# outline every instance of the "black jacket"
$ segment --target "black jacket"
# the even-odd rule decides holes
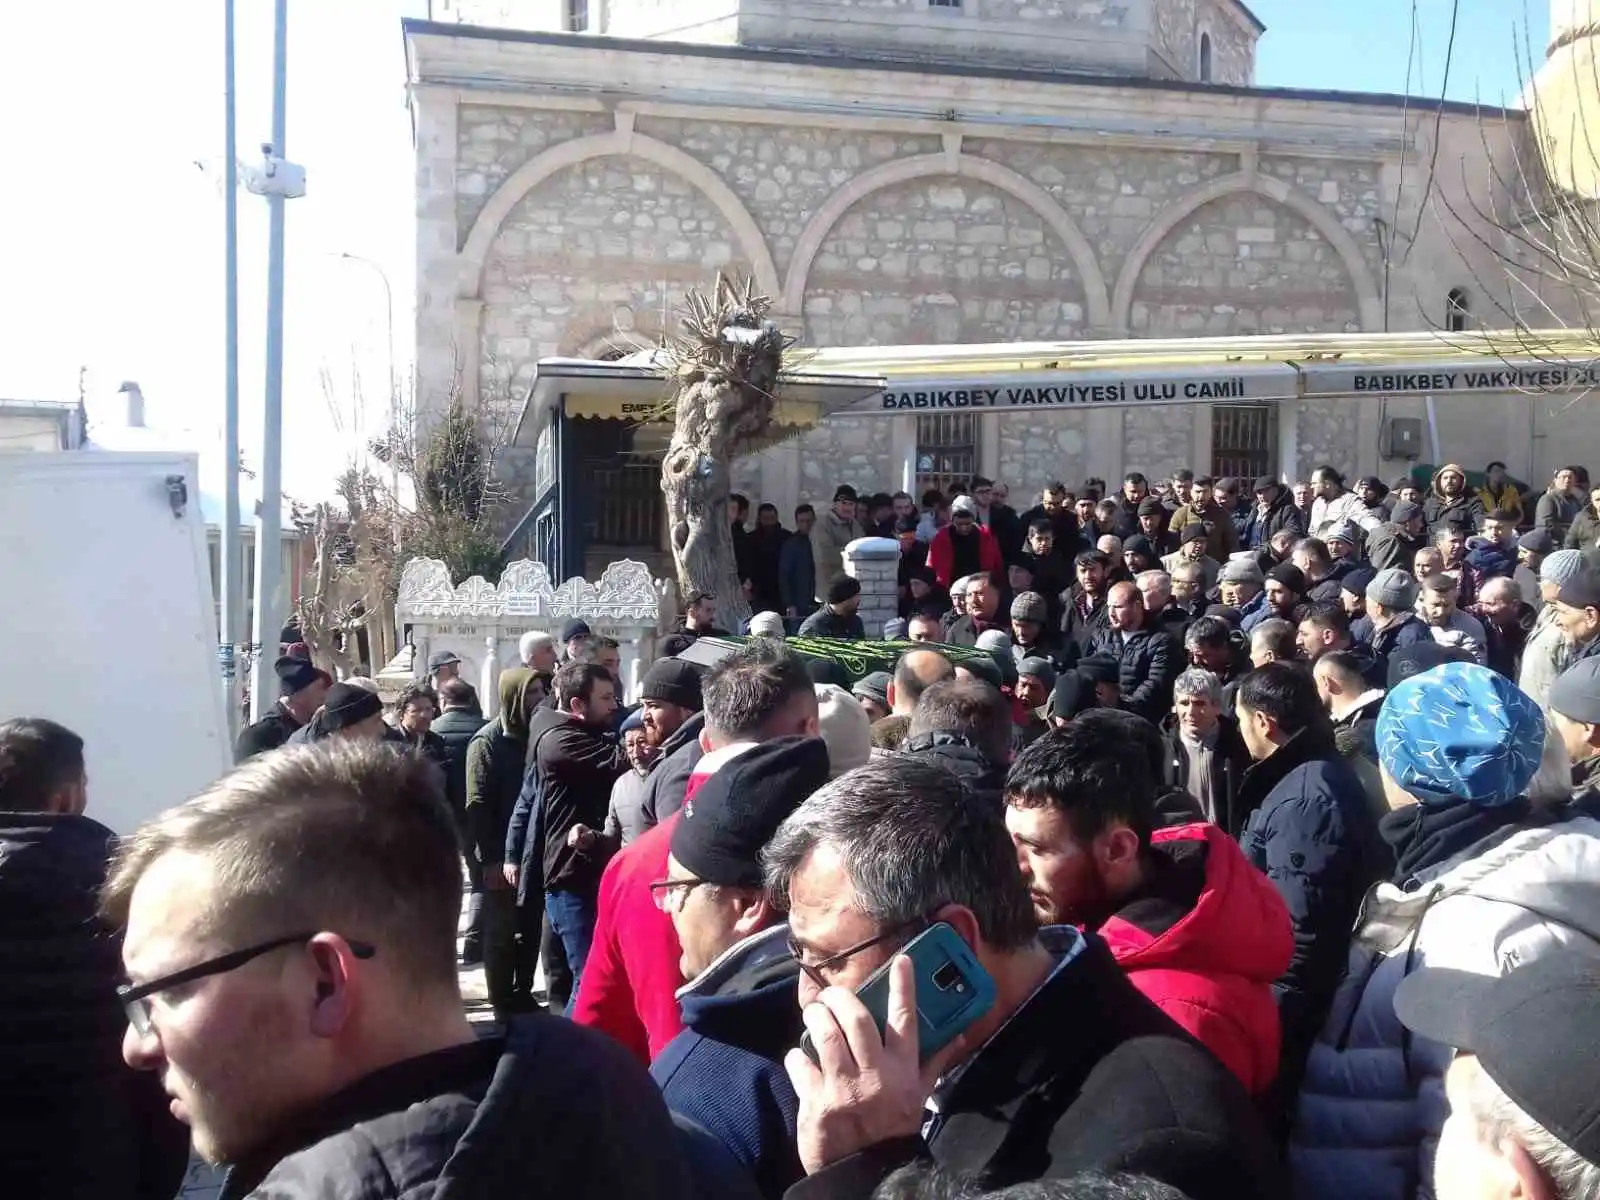
[[[1346,964],[1350,934],[1367,887],[1388,875],[1388,856],[1379,837],[1360,780],[1338,754],[1330,732],[1308,729],[1290,738],[1286,744],[1245,774],[1239,800],[1250,814],[1239,841],[1246,855],[1277,887],[1288,908],[1294,927],[1295,949],[1290,968],[1276,986],[1282,1025],[1283,1048],[1280,1087],[1291,1097]]]
[[[944,767],[959,776],[975,794],[994,801],[998,809],[1003,799],[1007,766],[995,764],[967,738],[959,734],[936,732],[908,737],[901,745],[900,752]]]
[[[285,745],[301,726],[280,704],[260,720],[242,729],[236,740],[234,749],[235,763],[242,763],[256,756]]]
[[[1134,988],[1099,938],[1091,937],[981,1049],[942,1094],[929,1135],[881,1143],[832,1164],[789,1189],[788,1200],[865,1200],[889,1172],[911,1161],[931,1159],[950,1172],[979,1179],[985,1190],[1084,1172],[1143,1174],[1167,1183],[1192,1200],[1277,1200],[1287,1194],[1281,1167],[1241,1084],[1217,1060]],[[1047,943],[1065,949],[1082,936],[1060,928],[1042,931]]]
[[[539,1016],[516,1020],[508,1038],[484,1040],[408,1060],[369,1075],[327,1100],[282,1138],[233,1166],[221,1200],[255,1195],[280,1200],[475,1200],[488,1196],[558,1196],[565,1200],[609,1200],[621,1196],[677,1200],[697,1193],[686,1166],[680,1138],[655,1087],[629,1054],[606,1036],[561,1019]]]
[[[466,709],[453,709],[443,713],[433,722],[431,733],[437,736],[443,748],[447,798],[459,822],[464,820],[467,752],[473,737],[486,723],[480,711]]]
[[[543,871],[545,892],[566,891],[594,898],[608,856],[599,848],[580,850],[568,845],[568,834],[579,823],[595,831],[603,830],[614,780],[631,768],[625,750],[618,742],[570,718],[541,737],[536,732],[530,744],[540,790],[540,823],[544,832]]]
[[[1424,515],[1430,533],[1435,533],[1444,528],[1457,528],[1471,535],[1477,530],[1485,512],[1482,500],[1472,488],[1466,488],[1459,496],[1447,497],[1434,489],[1424,501]]]
[[[1240,531],[1241,548],[1257,551],[1269,551],[1272,537],[1283,530],[1290,530],[1299,538],[1306,536],[1305,517],[1294,505],[1292,494],[1289,489],[1280,487],[1278,495],[1272,506],[1263,515],[1257,506],[1252,506],[1249,516]]]
[[[1120,632],[1108,629],[1095,644],[1094,653],[1116,658],[1119,663],[1120,706],[1158,725],[1172,708],[1172,684],[1187,665],[1180,644],[1170,634],[1159,630],[1139,629],[1124,639]]]
[[[693,769],[704,753],[699,739],[704,727],[704,713],[695,713],[680,728],[667,738],[648,776],[641,811],[645,828],[652,827],[679,811],[683,804],[688,781]]]
[[[802,621],[797,636],[858,640],[864,640],[867,635],[864,625],[859,615],[841,616],[825,604]]]
[[[0,1193],[18,1197],[92,1197],[96,1200],[170,1200],[183,1178],[189,1147],[188,1131],[170,1116],[158,1075],[127,1068],[120,1053],[126,1018],[114,991],[123,978],[118,937],[96,919],[96,905],[115,835],[86,816],[0,811],[0,1159],[5,1165]]]
[[[1048,555],[1036,555],[1024,550],[1018,557],[1019,564],[1027,568],[1033,576],[1031,590],[1039,594],[1045,599],[1047,607],[1047,623],[1052,630],[1060,630],[1064,609],[1062,595],[1072,587],[1074,580],[1073,560],[1062,550],[1059,540]]]
[[[1212,761],[1212,806],[1216,814],[1216,824],[1237,840],[1251,814],[1243,806],[1240,793],[1243,778],[1254,763],[1233,718],[1222,716]],[[1189,756],[1181,744],[1181,737],[1175,716],[1169,716],[1161,725],[1166,751],[1165,783],[1170,788],[1188,793]]]
[[[1368,539],[1368,553],[1369,565],[1375,572],[1390,568],[1399,568],[1412,573],[1415,553],[1428,545],[1427,537],[1423,535],[1412,537],[1399,525],[1387,523],[1372,532]]]
[[[1089,654],[1098,638],[1110,629],[1106,594],[1102,594],[1090,607],[1086,615],[1079,605],[1085,597],[1080,587],[1075,584],[1068,593],[1061,625],[1063,636],[1063,656],[1071,666],[1080,658]]]

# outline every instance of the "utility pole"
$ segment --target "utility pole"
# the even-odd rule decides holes
[[[265,385],[260,507],[256,527],[256,589],[253,640],[258,648],[252,674],[251,716],[259,720],[277,699],[272,682],[284,616],[277,599],[281,575],[283,310],[284,300],[285,202],[291,196],[304,194],[304,173],[284,160],[286,142],[287,0],[275,0],[272,135],[262,175],[251,188],[266,196],[269,204],[269,243]]]
[[[238,313],[237,153],[235,71],[235,0],[224,0],[224,92],[225,126],[224,181],[225,263],[225,404],[223,445],[224,467],[224,510],[219,553],[220,583],[220,635],[218,652],[223,696],[230,737],[238,734],[240,711],[236,682],[236,654],[240,636],[240,551]]]

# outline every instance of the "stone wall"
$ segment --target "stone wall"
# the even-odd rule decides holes
[[[560,110],[536,110],[463,104],[459,111],[457,128],[458,154],[455,179],[457,220],[462,242],[486,201],[512,172],[550,147],[583,136],[607,132],[614,126],[607,114]]]
[[[812,503],[820,512],[830,503],[836,486],[849,483],[860,491],[893,490],[894,469],[891,457],[891,419],[875,417],[834,417],[799,439],[797,445],[800,464],[799,501]]]
[[[1162,241],[1141,269],[1130,315],[1135,336],[1209,336],[1360,331],[1360,314],[1349,273],[1333,247],[1301,216],[1253,193],[1239,193],[1205,204]]]
[[[1256,46],[1259,35],[1245,30],[1238,21],[1225,10],[1234,7],[1232,0],[1200,0],[1199,19],[1212,38],[1213,56],[1212,82],[1244,86],[1254,83]]]
[[[1152,49],[1169,68],[1174,78],[1189,80],[1196,79],[1198,62],[1197,38],[1198,0],[1153,0],[1150,43]]]
[[[999,477],[1013,488],[1013,506],[1025,510],[1032,502],[1018,504],[1018,495],[1031,495],[1054,481],[1079,482],[1092,472],[1087,453],[1087,414],[1080,411],[1064,411],[1042,420],[1030,414],[1012,413],[998,415],[996,422],[999,432]]]
[[[1333,465],[1353,481],[1357,473],[1360,409],[1354,404],[1322,404],[1299,404],[1297,463],[1292,465],[1294,480],[1309,480],[1312,471],[1325,463]],[[1291,464],[1284,464],[1284,473],[1290,473]]]
[[[1209,408],[1197,406],[1174,407],[1146,406],[1124,409],[1124,439],[1123,472],[1139,470],[1152,480],[1167,477],[1180,467],[1195,468],[1193,427],[1197,418],[1209,419]],[[1203,473],[1210,465],[1205,463],[1199,470]]]
[[[806,282],[805,327],[809,342],[819,345],[934,343],[1066,339],[1084,333],[1083,295],[1066,249],[1037,212],[997,189],[975,180],[948,177],[919,180],[874,192],[845,214],[822,243]]]

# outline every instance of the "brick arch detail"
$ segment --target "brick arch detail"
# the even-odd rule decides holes
[[[939,177],[958,177],[984,183],[1008,194],[1036,213],[1065,246],[1083,290],[1086,315],[1091,329],[1107,328],[1111,311],[1105,278],[1093,249],[1071,216],[1048,192],[1020,174],[992,160],[964,153],[919,155],[889,162],[858,175],[835,192],[810,219],[796,244],[782,292],[782,312],[800,314],[810,270],[829,232],[852,207],[877,191],[921,179]]]
[[[501,184],[478,214],[458,256],[458,297],[479,298],[487,255],[498,232],[516,204],[540,184],[562,171],[603,156],[639,158],[675,175],[700,191],[725,219],[751,268],[758,288],[770,297],[779,295],[779,279],[773,256],[754,218],[736,194],[711,169],[678,148],[650,136],[621,128],[608,133],[588,136],[557,144],[522,165]]]
[[[1132,310],[1140,274],[1160,245],[1199,209],[1216,200],[1242,193],[1259,195],[1300,216],[1327,241],[1340,258],[1355,293],[1361,324],[1365,329],[1376,329],[1382,325],[1382,302],[1378,285],[1354,238],[1326,208],[1301,191],[1277,179],[1244,172],[1222,177],[1174,202],[1157,215],[1130,252],[1119,274],[1111,302],[1116,328],[1125,333],[1130,330]]]

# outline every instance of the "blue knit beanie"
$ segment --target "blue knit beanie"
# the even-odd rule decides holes
[[[1546,725],[1537,704],[1506,677],[1473,663],[1448,663],[1405,680],[1389,692],[1377,721],[1376,738],[1381,766],[1400,787],[1424,805],[1441,805],[1460,799],[1486,808],[1509,804],[1521,796],[1541,764]]]

